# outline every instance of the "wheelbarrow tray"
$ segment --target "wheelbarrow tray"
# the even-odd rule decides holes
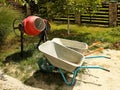
[[[65,39],[59,38],[53,38],[52,41],[58,43],[59,44],[67,47],[75,50],[82,53],[87,51],[88,49],[88,45],[86,43],[82,42],[77,42],[79,41]]]
[[[69,72],[73,72],[76,68],[82,65],[84,58],[84,56],[80,53],[74,50],[61,45],[55,42],[51,41],[48,41],[42,44],[38,47],[41,52],[44,53],[45,56],[52,65],[58,68],[60,68]]]

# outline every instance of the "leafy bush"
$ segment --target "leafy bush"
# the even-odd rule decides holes
[[[116,27],[112,29],[111,30],[108,34],[113,38],[111,38],[112,42],[112,47],[115,49],[120,50],[120,26]]]
[[[109,33],[110,35],[114,36],[118,37],[116,36],[120,36],[120,27],[116,27],[112,29]]]
[[[1,41],[0,45],[3,44],[4,40],[6,39],[10,32],[12,32],[12,24],[14,19],[20,17],[21,15],[19,11],[11,9],[12,8],[4,7],[0,7],[0,43]]]

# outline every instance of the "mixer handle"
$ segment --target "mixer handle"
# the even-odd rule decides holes
[[[13,30],[16,36],[21,36],[17,34],[16,30],[23,31],[23,29],[22,20],[20,19],[14,19],[13,24]],[[18,22],[19,23],[16,27],[15,24]]]

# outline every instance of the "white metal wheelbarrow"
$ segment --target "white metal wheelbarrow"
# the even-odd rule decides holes
[[[83,68],[87,68],[100,69],[108,71],[110,71],[102,67],[98,66],[83,66],[83,63],[85,59],[85,58],[87,59],[92,58],[94,57],[85,57],[83,54],[74,50],[64,46],[52,41],[48,41],[44,43],[39,46],[39,50],[43,53],[46,58],[46,60],[43,60],[42,63],[38,63],[38,64],[41,70],[42,69],[44,71],[48,71],[52,72],[51,71],[55,69],[53,68],[57,68],[58,72],[60,72],[61,76],[62,75],[64,82],[68,85],[74,85],[75,81],[75,79],[79,70]],[[73,76],[70,82],[69,83],[64,75],[63,69],[64,70],[73,74]]]

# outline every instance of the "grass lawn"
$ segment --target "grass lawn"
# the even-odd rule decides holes
[[[112,28],[97,27],[87,26],[86,26],[70,25],[70,33],[68,36],[67,31],[67,25],[62,25],[52,24],[53,27],[51,29],[51,33],[50,31],[49,38],[51,39],[55,37],[65,38],[79,41],[86,42],[88,44],[90,44],[94,42],[95,41],[108,42],[112,43],[117,42],[113,40],[115,39],[118,39],[118,37],[114,37],[114,39],[110,34],[110,33],[112,29]]]

